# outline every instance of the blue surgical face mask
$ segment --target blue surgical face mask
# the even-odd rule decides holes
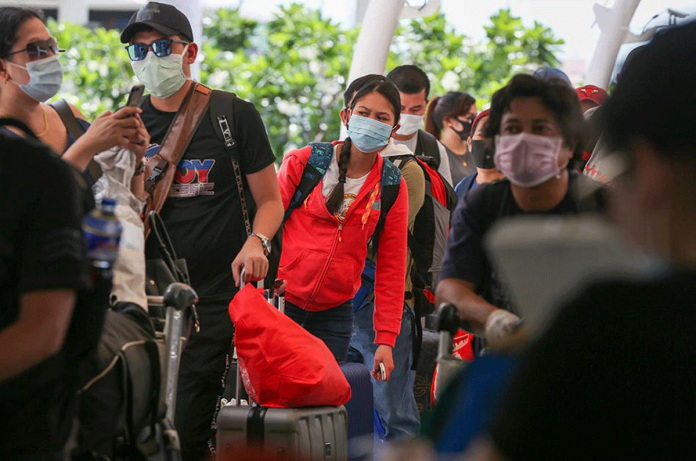
[[[347,133],[351,141],[360,152],[369,153],[377,151],[388,144],[393,128],[391,125],[370,118],[357,115],[352,115],[348,122]]]
[[[7,61],[6,62],[16,67],[23,68],[28,72],[30,79],[28,83],[24,85],[14,82],[28,95],[35,100],[41,102],[45,102],[54,96],[61,89],[63,78],[63,70],[57,55],[30,62],[23,66]]]

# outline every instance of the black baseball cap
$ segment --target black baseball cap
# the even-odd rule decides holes
[[[142,26],[147,26],[167,36],[178,35],[189,41],[193,42],[193,32],[188,18],[180,11],[172,5],[156,2],[148,2],[145,6],[141,8],[132,15],[127,25],[121,34],[120,39],[123,44],[128,43],[133,34]]]

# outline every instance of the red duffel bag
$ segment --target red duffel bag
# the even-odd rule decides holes
[[[260,405],[275,408],[319,406],[338,406],[347,403],[351,396],[351,388],[333,355],[324,343],[267,302],[259,290],[249,284],[240,290],[229,304],[229,314],[236,327],[234,339],[243,383],[250,397]]]

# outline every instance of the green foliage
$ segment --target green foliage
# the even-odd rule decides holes
[[[228,30],[242,30],[246,21],[237,12],[220,10],[205,28],[204,35],[212,40],[204,40],[204,58],[202,62],[202,80],[214,87],[236,92],[240,97],[252,101],[258,108],[266,125],[274,152],[280,157],[289,149],[303,145],[312,140],[335,139],[341,129],[338,113],[354,44],[358,32],[342,30],[339,25],[322,16],[320,12],[297,4],[291,4],[280,8],[271,21],[258,27],[257,33],[251,38],[247,36],[242,46],[219,53],[210,43],[220,43]]]
[[[559,64],[555,55],[563,41],[555,37],[552,30],[535,21],[532,27],[525,27],[520,18],[512,15],[509,9],[502,9],[490,17],[491,23],[484,26],[487,38],[478,43],[457,32],[441,13],[425,18],[410,21],[398,28],[393,41],[387,69],[391,69],[402,64],[416,64],[428,74],[431,80],[431,95],[440,95],[448,91],[465,91],[476,97],[480,107],[487,103],[494,92],[503,85],[515,73],[545,65],[555,66]]]
[[[203,33],[206,38],[205,41],[215,48],[232,52],[250,47],[252,38],[255,34],[259,23],[254,20],[242,17],[239,12],[239,8],[232,8],[228,9],[218,9],[215,19],[208,17],[204,18]]]
[[[241,16],[237,9],[218,9],[211,18],[205,18],[199,57],[202,82],[212,87],[232,91],[255,104],[265,123],[273,149],[279,159],[289,150],[315,140],[333,140],[339,137],[342,97],[358,33],[357,29],[346,30],[317,11],[299,4],[289,4],[279,8],[272,20],[264,24]],[[543,64],[558,65],[556,54],[563,42],[548,28],[537,22],[528,28],[506,8],[491,16],[484,41],[476,42],[457,32],[442,14],[403,23],[395,34],[387,64],[388,70],[401,64],[413,63],[423,68],[431,78],[433,96],[452,90],[467,91],[476,97],[481,107],[489,101],[491,95],[516,72]],[[49,27],[61,46],[69,50],[63,62],[66,68],[66,81],[60,96],[74,102],[90,120],[106,109],[114,109],[125,102],[125,95],[134,81],[133,72],[117,31],[101,29],[90,30],[79,26],[50,22]]]
[[[76,105],[90,121],[105,111],[117,108],[125,103],[125,97],[135,80],[126,52],[119,40],[119,31],[101,28],[91,29],[68,23],[58,23],[52,20],[48,24],[48,28],[59,44],[67,52],[60,58],[65,70],[64,83],[56,99],[63,98]]]

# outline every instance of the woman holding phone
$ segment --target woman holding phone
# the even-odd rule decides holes
[[[25,7],[1,7],[0,12],[0,117],[14,118],[26,124],[41,141],[80,171],[85,171],[94,155],[116,146],[128,149],[135,153],[140,163],[149,143],[149,136],[139,116],[141,110],[136,107],[126,107],[114,113],[106,111],[90,125],[75,106],[70,107],[84,133],[79,139],[75,139],[66,128],[58,112],[46,102],[60,90],[63,79],[63,70],[58,57],[59,49],[57,43],[48,30],[40,12]],[[137,181],[142,185],[142,174]]]

